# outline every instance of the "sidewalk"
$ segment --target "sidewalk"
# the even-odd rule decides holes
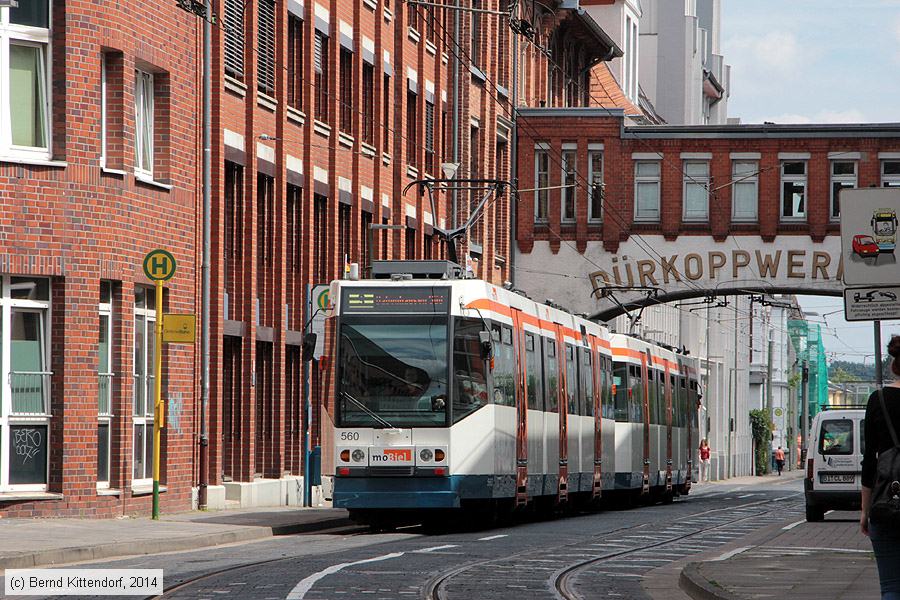
[[[764,540],[738,540],[736,548],[723,547],[720,555],[704,562],[694,562],[685,566],[680,575],[680,587],[694,600],[744,600],[766,598],[790,598],[794,600],[841,600],[851,598],[860,600],[880,598],[877,572],[869,540],[858,531],[858,512],[836,512],[828,515],[825,522],[809,523],[803,521],[782,524],[768,532]]]
[[[320,531],[352,525],[345,510],[337,509],[271,507],[255,509],[214,512],[191,512],[164,516],[159,522],[146,518],[128,518],[105,520],[67,519],[0,519],[0,538],[5,541],[0,550],[0,570],[60,564],[100,559],[196,549],[206,547],[261,539],[274,536]]]

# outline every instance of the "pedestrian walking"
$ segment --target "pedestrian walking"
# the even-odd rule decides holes
[[[781,476],[785,463],[785,454],[781,446],[778,446],[774,453],[777,470],[778,476]]]
[[[864,438],[866,442],[862,466],[861,509],[860,526],[861,532],[870,537],[879,574],[882,600],[900,600],[900,511],[893,500],[897,496],[893,486],[897,486],[897,469],[900,447],[896,431],[900,429],[900,356],[900,336],[894,335],[888,346],[888,352],[893,359],[890,367],[896,381],[869,395],[866,411]]]
[[[701,440],[699,449],[700,459],[701,481],[709,482],[710,478],[710,458],[711,450],[709,446],[708,440],[705,438]]]

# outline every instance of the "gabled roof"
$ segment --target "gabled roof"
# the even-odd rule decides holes
[[[591,106],[597,106],[605,108],[622,108],[627,117],[644,117],[643,111],[632,103],[625,95],[609,68],[608,63],[602,62],[593,67],[591,74],[591,95],[590,102]]]

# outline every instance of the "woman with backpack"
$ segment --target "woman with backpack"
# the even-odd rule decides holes
[[[877,564],[883,600],[900,600],[900,444],[897,433],[900,429],[900,336],[894,335],[888,346],[888,352],[893,358],[891,368],[896,380],[870,396],[866,409],[865,426],[865,450],[862,466],[861,507],[860,528],[862,533],[870,537]]]

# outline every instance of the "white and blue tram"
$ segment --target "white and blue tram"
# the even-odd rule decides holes
[[[565,502],[589,504],[612,492],[631,499],[669,499],[690,490],[696,438],[697,374],[695,359],[637,339],[609,333],[606,327],[484,281],[446,277],[439,279],[333,281],[330,295],[332,307],[326,326],[327,361],[322,425],[323,473],[333,475],[333,503],[361,522],[377,522],[394,513],[435,509],[536,507],[545,511]]]

